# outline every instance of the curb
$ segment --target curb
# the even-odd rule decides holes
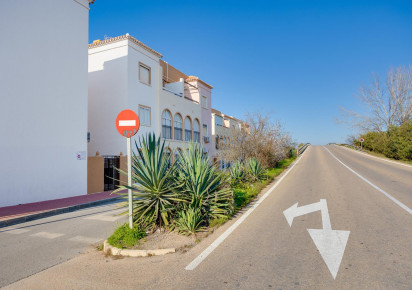
[[[158,256],[165,255],[169,253],[175,253],[177,249],[173,248],[162,249],[148,250],[139,250],[125,249],[121,249],[111,246],[105,239],[104,243],[103,252],[106,254],[110,254],[116,256],[135,257],[139,257]]]
[[[0,228],[22,223],[35,220],[52,216],[71,212],[82,209],[99,205],[111,202],[120,198],[120,196],[116,197],[106,199],[90,202],[72,206],[56,209],[54,209],[43,212],[31,214],[25,216],[8,219],[9,220],[0,221]]]

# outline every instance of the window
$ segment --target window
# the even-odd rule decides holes
[[[182,140],[182,118],[180,114],[175,114],[174,123],[174,139],[177,140]]]
[[[202,96],[202,102],[201,100],[202,108],[208,109],[206,108],[208,108],[207,104],[208,106],[207,101],[207,97],[206,96]]]
[[[192,139],[191,129],[192,125],[191,120],[189,117],[186,117],[185,120],[185,141],[186,141],[190,142]]]
[[[139,63],[139,78],[140,82],[145,83],[143,84],[151,85],[151,69],[150,67],[145,65],[141,63]]]
[[[208,135],[208,129],[207,124],[203,124],[203,132],[202,132],[204,137],[207,137]]]
[[[172,120],[171,115],[169,111],[165,110],[162,115],[162,137],[166,139],[171,139],[172,131]]]
[[[141,106],[139,104],[139,115],[140,125],[149,126],[151,126],[151,110],[149,107]]]
[[[216,126],[221,126],[219,127],[223,126],[223,118],[221,116],[215,115],[215,122]]]
[[[200,142],[200,124],[198,120],[195,120],[194,125],[193,136],[194,142]]]

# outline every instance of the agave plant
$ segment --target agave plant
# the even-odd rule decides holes
[[[145,225],[159,226],[168,225],[170,220],[170,213],[175,207],[176,203],[180,200],[174,191],[178,187],[172,178],[175,169],[164,149],[165,142],[159,138],[156,140],[155,134],[150,134],[145,138],[139,139],[139,144],[135,142],[138,155],[133,151],[132,168],[132,178],[133,184],[130,188],[126,185],[120,186],[114,193],[122,191],[126,189],[132,189],[133,195],[133,218],[135,223],[139,223]],[[119,170],[123,174],[127,174],[126,172]],[[127,196],[127,193],[121,193]]]
[[[189,234],[193,234],[204,229],[205,228],[201,226],[203,222],[204,216],[199,208],[195,208],[189,207],[178,212],[178,217],[176,220],[176,225],[180,233]]]
[[[266,175],[266,171],[261,165],[259,161],[254,158],[249,158],[246,163],[251,181],[255,181],[262,180],[264,179]]]
[[[180,196],[188,206],[193,209],[199,209],[202,214],[207,218],[211,217],[216,218],[226,216],[232,212],[233,208],[233,193],[230,187],[230,179],[228,175],[218,170],[216,166],[210,162],[208,157],[204,155],[202,146],[190,144],[188,151],[180,153],[178,173],[176,177],[181,185],[179,188]]]
[[[232,167],[230,167],[230,174],[232,181],[232,183],[236,183],[240,182],[244,180],[246,176],[245,168],[244,164],[240,161],[238,161],[234,163]]]

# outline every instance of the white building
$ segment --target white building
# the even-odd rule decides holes
[[[115,121],[117,116],[122,110],[131,109],[139,115],[140,121],[139,135],[144,135],[150,132],[156,132],[158,127],[157,109],[159,102],[159,89],[161,85],[161,73],[159,62],[162,55],[129,35],[120,36],[101,41],[97,41],[89,45],[89,103],[88,108],[89,116],[88,126],[90,134],[90,140],[88,148],[89,155],[94,156],[97,150],[102,155],[118,155],[126,152],[126,140],[117,131]]]
[[[23,0],[21,1],[0,1],[0,34],[2,38],[0,49],[0,134],[1,138],[0,147],[2,154],[0,172],[0,206],[5,206],[85,194],[87,183],[87,162],[86,158],[87,144],[87,56],[89,0],[49,0],[35,1]]]
[[[140,137],[152,132],[166,140],[166,151],[175,158],[179,150],[186,150],[190,142],[203,142],[206,150],[210,147],[209,141],[211,113],[211,86],[194,76],[188,76],[162,60],[162,55],[126,33],[126,35],[104,40],[97,40],[89,45],[89,102],[88,107],[89,117],[88,126],[90,134],[88,153],[91,159],[98,152],[107,159],[112,159],[126,153],[126,140],[117,131],[115,124],[116,117],[123,109],[131,109],[138,114],[140,121],[140,130],[132,139],[137,141]],[[113,161],[116,166],[122,166],[120,161]],[[112,172],[107,166],[111,166],[106,161],[105,168]],[[93,186],[93,188],[102,188],[98,186]],[[105,191],[109,188],[104,185]],[[111,181],[107,178],[105,183]]]
[[[228,163],[224,160],[222,158],[220,153],[224,146],[230,142],[231,134],[233,129],[240,130],[248,130],[247,124],[240,120],[232,116],[223,114],[223,113],[215,109],[212,109],[212,122],[211,120],[212,128],[212,135],[211,139],[213,145],[212,148],[211,153],[215,161],[219,162],[221,168],[224,168],[228,166]]]

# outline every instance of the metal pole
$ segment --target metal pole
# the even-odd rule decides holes
[[[128,186],[131,187],[132,183],[131,161],[131,144],[130,137],[128,137],[127,140],[127,158],[128,178]],[[128,191],[129,211],[129,226],[131,230],[133,227],[133,206],[132,201],[133,203],[132,196],[132,191],[129,187]]]

